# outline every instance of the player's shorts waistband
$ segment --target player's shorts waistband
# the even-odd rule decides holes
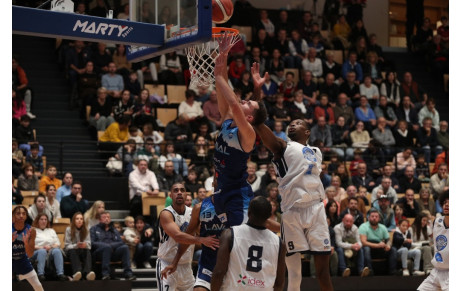
[[[303,209],[308,208],[319,203],[322,203],[322,199],[315,199],[308,202],[296,202],[291,208],[291,210],[299,210]]]

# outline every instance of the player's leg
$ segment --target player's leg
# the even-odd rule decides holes
[[[212,250],[206,247],[203,247],[199,262],[197,274],[196,279],[194,286],[194,291],[208,291],[211,289],[210,287],[212,272],[216,264],[217,252],[216,250]]]
[[[35,291],[42,291],[44,290],[38,278],[37,274],[33,268],[32,271],[28,272],[28,273],[23,275],[19,275],[19,280],[23,280],[25,279],[30,283],[34,290]]]
[[[285,260],[288,271],[288,286],[287,290],[290,291],[296,291],[300,290],[300,287],[302,279],[301,253],[294,253],[286,256],[286,260]]]
[[[253,193],[250,186],[240,188],[215,194],[214,199],[214,203],[217,214],[225,213],[227,222],[226,221],[226,226],[228,227],[240,225],[245,222],[246,222],[248,218],[247,213],[250,201],[253,197]]]
[[[176,280],[177,278],[177,270],[179,270],[179,265],[175,273],[169,274],[167,278],[162,278],[161,276],[161,272],[168,264],[160,259],[157,259],[156,264],[156,273],[158,285],[158,289],[161,291],[165,290],[176,290],[177,284]]]
[[[184,264],[178,265],[176,272],[177,274],[176,279],[177,283],[176,285],[176,289],[169,288],[171,289],[168,290],[187,291],[192,291],[194,287],[195,282],[195,278],[194,278],[192,269],[190,263],[186,263]]]
[[[428,277],[421,283],[417,289],[419,291],[428,291],[439,290],[440,287],[437,281],[437,278],[438,274],[437,269],[433,269]]]
[[[333,288],[331,280],[329,271],[329,267],[330,255],[324,255],[316,254],[315,256],[314,254],[315,260],[316,276],[320,285],[320,290],[333,290]]]

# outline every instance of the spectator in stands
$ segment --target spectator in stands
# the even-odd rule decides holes
[[[53,222],[53,216],[51,212],[46,206],[46,199],[45,195],[41,194],[37,194],[39,195],[34,198],[34,204],[29,207],[28,212],[28,216],[33,220],[39,215],[44,213],[47,217],[49,222]]]
[[[371,175],[369,175],[367,171],[367,167],[366,163],[362,162],[364,163],[359,163],[357,169],[358,175],[352,177],[352,181],[353,185],[357,188],[361,186],[365,187],[370,193],[375,186],[375,183]]]
[[[247,177],[247,181],[250,185],[254,193],[260,189],[261,179],[261,177],[260,176],[256,174],[257,168],[258,170],[257,163],[250,161],[247,164],[247,172],[248,176]]]
[[[303,39],[308,39],[310,36],[313,23],[313,17],[311,11],[304,11],[302,17],[302,19],[298,22],[297,27],[297,29],[300,35]]]
[[[426,17],[425,17],[421,26],[417,27],[416,35],[413,38],[414,51],[419,51],[423,54],[424,53],[426,53],[428,44],[433,38],[433,31],[431,27],[431,23],[430,18]]]
[[[354,51],[350,51],[348,58],[348,60],[344,61],[343,65],[342,66],[342,78],[345,79],[347,78],[347,73],[353,71],[356,73],[356,83],[359,84],[363,81],[363,72],[362,67],[357,61],[357,53]]]
[[[314,82],[312,78],[313,78],[312,72],[307,70],[303,72],[302,77],[302,78],[297,85],[297,90],[301,90],[309,106],[313,106],[317,105],[317,96],[318,88],[317,83]]]
[[[372,79],[370,75],[366,75],[363,77],[363,81],[364,82],[359,85],[360,91],[361,96],[366,96],[371,107],[371,108],[375,108],[378,102],[379,96],[380,96],[378,88],[375,84],[372,83]]]
[[[356,124],[356,129],[350,133],[350,137],[352,142],[352,146],[355,148],[359,148],[363,149],[367,148],[370,140],[370,137],[368,132],[365,128],[364,122],[360,121],[359,120]]]
[[[355,116],[352,107],[347,104],[347,95],[344,93],[339,93],[337,99],[337,104],[333,108],[334,115],[337,120],[342,115],[345,119],[345,124],[349,126],[349,128],[353,128],[355,124]]]
[[[273,37],[270,36],[268,32],[265,28],[256,28],[256,32],[255,39],[253,39],[252,43],[253,47],[255,47],[259,48],[260,60],[261,65],[265,64],[265,60],[269,58],[272,52],[273,48],[272,40],[274,36],[274,29],[273,32]],[[248,63],[245,63],[246,67],[248,68],[252,67],[250,62],[248,67]],[[262,67],[260,73],[261,75],[265,69],[265,66],[262,70]]]
[[[12,89],[12,116],[13,132],[18,125],[19,125],[21,116],[26,115],[26,107],[25,103],[22,98],[19,94],[18,95],[14,86]]]
[[[432,218],[435,218],[436,214],[436,207],[434,199],[432,198],[431,197],[430,189],[428,187],[424,187],[420,190],[419,194],[419,198],[415,200],[418,204],[421,212],[424,210],[428,210],[431,215]]]
[[[297,85],[294,81],[294,73],[290,72],[287,72],[285,78],[284,82],[279,86],[279,91],[282,95],[283,94],[285,100],[292,98],[297,90]]]
[[[279,14],[278,20],[275,24],[275,29],[277,33],[281,30],[288,31],[292,31],[294,28],[294,23],[293,25],[292,20],[289,19],[288,11],[284,9],[280,9]]]
[[[104,87],[100,87],[97,92],[97,100],[95,98],[87,110],[87,120],[89,123],[89,125],[97,129],[97,131],[103,131],[115,121],[112,110],[112,102],[107,99],[107,89]]]
[[[345,93],[348,98],[350,98],[351,104],[354,108],[358,107],[359,105],[359,100],[361,96],[359,87],[359,83],[356,79],[356,72],[352,71],[350,71],[346,73],[346,77],[345,81],[341,84],[339,90],[341,93]]]
[[[90,230],[92,249],[92,256],[96,259],[94,260],[102,261],[102,280],[110,280],[110,261],[119,261],[121,258],[124,276],[127,280],[135,280],[136,278],[133,274],[130,267],[129,250],[128,246],[123,242],[118,232],[114,227],[110,225],[111,220],[110,213],[106,212],[100,213],[100,223],[92,227]]]
[[[17,205],[22,204],[22,202],[24,198],[21,194],[21,191],[17,189],[17,188],[15,185],[15,179],[13,175],[12,180],[12,205]]]
[[[442,16],[440,20],[441,21],[441,25],[437,28],[437,35],[440,35],[441,37],[442,42],[448,45],[449,41],[449,28],[448,19],[446,16]]]
[[[267,62],[267,71],[270,75],[270,79],[276,84],[276,89],[285,80],[284,71],[285,67],[285,63],[282,56],[280,51],[278,48],[274,48],[271,57]]]
[[[376,209],[371,209],[368,213],[369,217],[368,221],[362,224],[359,228],[360,238],[364,251],[365,265],[371,270],[371,274],[373,273],[372,262],[372,258],[386,258],[388,261],[388,273],[393,276],[396,272],[397,254],[396,249],[391,247],[391,243],[387,229],[384,225],[379,223],[380,216]]]
[[[384,190],[380,189],[377,192],[377,198],[371,205],[373,208],[377,210],[380,216],[380,223],[381,223],[387,228],[388,232],[390,232],[394,231],[396,227],[395,216],[394,210],[391,208],[390,203],[391,205],[390,199],[388,196],[384,195],[383,191]]]
[[[404,171],[404,175],[400,178],[399,179],[399,184],[400,188],[399,192],[401,193],[405,193],[407,189],[411,189],[417,193],[419,192],[421,188],[421,184],[419,180],[414,176],[414,168],[411,166],[406,166],[406,167]]]
[[[406,217],[411,218],[415,218],[420,211],[420,209],[419,205],[416,200],[415,202],[414,194],[414,190],[413,190],[409,188],[405,192],[405,196],[401,198],[397,201],[397,203],[402,205],[403,207],[403,215]]]
[[[143,147],[139,147],[135,152],[133,160],[137,161],[142,159],[148,161],[146,162],[150,162],[151,159],[155,157],[158,158],[158,156],[155,149],[153,139],[149,137],[149,138],[146,139]],[[128,156],[130,151],[132,150],[132,142],[130,147],[127,151]]]
[[[150,72],[154,81],[158,82],[158,78],[155,63],[151,62],[148,66],[143,64],[147,61],[141,61],[143,62],[137,63],[140,68],[131,72],[128,80],[125,84],[125,89],[129,90],[132,98],[137,99],[140,94],[141,88],[144,88],[144,72]],[[136,63],[132,65],[135,67]]]
[[[409,129],[411,129],[416,132],[419,128],[417,111],[414,109],[409,96],[404,96],[402,100],[402,106],[399,106],[399,107],[396,111],[397,116],[399,120],[404,120],[410,125]]]
[[[140,238],[139,242],[136,246],[136,250],[134,254],[134,258],[137,266],[143,266],[144,268],[151,269],[152,267],[149,262],[151,256],[153,252],[153,228],[149,224],[145,223],[143,216],[137,216],[135,219],[135,227],[139,234],[140,234]]]
[[[398,225],[398,223],[400,220],[407,219],[404,215],[403,212],[403,205],[401,204],[395,203],[393,207],[394,214],[395,218],[396,225]]]
[[[411,107],[418,111],[424,106],[427,99],[428,98],[426,93],[417,82],[413,81],[412,75],[409,71],[404,73],[403,81],[400,88],[401,90],[400,95],[403,96],[408,96],[410,97],[410,101]]]
[[[18,57],[13,55],[12,62],[12,74],[13,86],[15,89],[17,95],[21,98],[19,99],[24,100],[26,108],[26,115],[32,119],[37,117],[33,114],[31,112],[32,93],[31,88],[27,85],[29,84],[27,76],[23,68],[19,64]]]
[[[449,190],[449,176],[447,166],[447,164],[442,164],[440,165],[439,165],[437,173],[431,176],[430,181],[430,186],[433,196],[433,197],[436,201],[440,195],[445,192]]]
[[[66,255],[70,260],[73,276],[72,275],[73,281],[79,281],[82,277],[89,281],[95,280],[95,274],[92,270],[91,247],[91,242],[89,230],[86,224],[82,213],[78,212],[73,215],[70,226],[66,228],[65,235],[65,246],[64,248]]]
[[[91,60],[93,61],[96,73],[100,76],[105,75],[103,74],[109,73],[110,70],[109,65],[112,61],[112,57],[105,43],[99,42],[97,45],[96,52],[94,52],[91,56]],[[115,72],[116,71],[116,67],[114,71]]]
[[[409,230],[411,233],[413,246],[421,249],[421,255],[423,262],[423,270],[425,274],[429,274],[433,267],[431,261],[433,257],[432,252],[432,226],[431,228],[432,222],[427,214],[423,212],[418,214]]]
[[[327,203],[325,207],[326,215],[326,217],[330,220],[330,224],[332,228],[333,227],[339,223],[340,223],[338,212],[339,207],[337,202],[334,200],[332,200]]]
[[[31,127],[30,122],[31,120],[28,115],[22,115],[20,121],[20,125],[16,127],[13,137],[16,138],[18,145],[19,143],[19,148],[27,155],[30,151],[30,146],[35,143],[38,144],[38,140],[37,142],[34,132],[34,129]],[[39,147],[39,155],[43,155],[43,148],[40,144]]]
[[[93,99],[95,99],[97,95],[97,90],[101,85],[100,79],[94,70],[94,63],[91,61],[87,61],[83,71],[78,77],[78,99],[82,106],[81,113],[83,117],[85,112],[86,106],[91,105]]]
[[[182,115],[187,117],[187,121],[191,126],[193,131],[197,133],[199,123],[205,121],[201,102],[195,101],[196,95],[194,91],[189,89],[190,90],[186,90],[185,95],[186,100],[181,102],[178,109],[178,115]]]
[[[329,74],[325,74],[325,82],[321,83],[319,86],[319,94],[321,95],[326,94],[328,97],[330,102],[334,109],[335,106],[337,102],[337,98],[339,94],[339,87],[335,82],[335,78],[333,74],[331,73],[327,73]]]
[[[351,215],[353,219],[353,223],[358,227],[363,223],[364,223],[364,219],[363,212],[359,209],[362,208],[365,210],[364,202],[363,204],[362,200],[358,197],[352,196],[349,196],[349,197],[342,200],[340,210],[341,208],[341,212],[339,218],[339,219],[343,221],[343,218],[347,215]],[[356,189],[355,189],[354,193],[356,193]],[[353,192],[353,190],[350,190],[350,192]],[[353,187],[354,188],[354,186],[350,186],[348,187]],[[355,194],[349,194],[352,195],[357,195]],[[349,192],[348,190],[347,193]]]
[[[209,147],[209,142],[203,137],[201,136],[196,139],[194,150],[192,153],[189,153],[190,163],[188,166],[188,170],[195,170],[197,177],[199,181],[203,181],[207,179],[210,175],[208,170],[211,166],[213,157],[213,151]]]
[[[331,128],[332,142],[334,146],[334,151],[339,155],[340,159],[345,160],[351,160],[353,156],[353,148],[348,147],[351,143],[349,136],[349,127],[345,123],[345,119],[343,116],[339,116],[336,123]]]
[[[383,178],[389,178],[391,181],[391,187],[393,187],[397,194],[399,190],[399,182],[397,178],[395,176],[393,172],[393,166],[387,164],[387,165],[384,166],[382,172],[382,176],[377,178],[376,180],[376,184],[378,185],[382,183]]]
[[[116,73],[121,75],[123,78],[124,84],[127,83],[132,66],[131,62],[128,62],[126,55],[126,50],[125,45],[121,44],[117,44],[112,59],[116,67],[117,68]]]
[[[326,120],[324,116],[320,116],[319,115],[317,124],[312,127],[309,142],[313,144],[315,141],[320,140],[323,142],[325,147],[331,147],[332,145],[332,137],[330,128],[328,124],[326,124]]]
[[[347,193],[343,187],[341,187],[341,180],[339,176],[332,176],[331,181],[331,186],[333,186],[334,187],[336,191],[336,195],[334,198],[334,199],[338,204],[339,205],[341,201],[347,197]]]
[[[235,90],[236,89],[240,90],[242,99],[246,99],[251,97],[253,93],[253,84],[251,81],[251,76],[249,72],[249,71],[246,70],[246,71],[242,73],[241,79],[239,80],[235,86]]]
[[[173,121],[169,122],[166,127],[164,137],[166,141],[174,141],[175,146],[182,152],[185,152],[185,149],[191,149],[192,133],[190,125],[187,121],[187,117],[183,114],[181,114]]]
[[[72,218],[76,212],[80,212],[84,214],[88,208],[87,201],[83,199],[82,192],[82,184],[78,181],[73,181],[70,195],[63,197],[60,203],[60,208],[62,217],[67,218]]]
[[[230,62],[229,69],[228,73],[230,81],[232,82],[233,86],[237,86],[236,85],[241,78],[244,71],[245,72],[246,71],[246,67],[244,63],[243,58],[242,56],[236,56],[235,59]]]
[[[18,177],[23,163],[23,154],[22,150],[19,149],[18,144],[15,138],[13,138],[12,143],[12,167],[13,177]]]
[[[432,41],[429,42],[427,46],[427,51],[428,59],[426,60],[432,71],[435,77],[434,80],[442,83],[444,79],[443,75],[449,73],[449,51],[448,46],[442,40],[442,35],[435,35]]]
[[[140,91],[140,96],[134,105],[133,112],[134,124],[138,127],[142,128],[146,123],[151,123],[156,131],[158,128],[155,117],[152,104],[150,100],[150,93],[148,89],[145,88]]]
[[[104,212],[105,212],[105,204],[104,202],[100,200],[96,200],[91,207],[85,212],[84,216],[85,224],[88,230],[90,230],[93,226],[98,224],[100,219],[100,214]]]
[[[349,51],[353,51],[356,52],[357,56],[357,62],[362,65],[363,73],[366,67],[365,64],[368,51],[367,49],[367,45],[366,38],[363,36],[358,36],[353,42],[349,42],[352,44],[350,48],[349,47]]]
[[[386,160],[385,153],[382,148],[382,146],[377,140],[373,139],[369,143],[368,147],[363,153],[363,159],[367,165],[369,174],[375,179],[382,175],[383,168],[386,164]]]
[[[429,182],[430,178],[430,169],[428,164],[425,160],[425,158],[424,154],[418,154],[416,158],[415,175],[421,182]]]
[[[413,276],[422,276],[426,274],[419,270],[420,266],[421,250],[412,245],[412,235],[409,229],[409,224],[408,220],[400,220],[396,229],[393,235],[393,245],[397,250],[398,257],[400,258],[403,270],[403,276],[409,276],[410,274],[407,264],[407,259],[412,258],[414,261],[413,273],[412,271]]]
[[[376,52],[370,50],[367,54],[365,63],[363,63],[363,74],[366,75],[370,75],[373,83],[380,87],[383,81],[382,73],[381,71],[381,67],[378,61],[378,57]]]
[[[35,171],[35,175],[40,178],[42,173],[44,172],[43,162],[43,158],[39,154],[39,145],[35,143],[30,145],[30,153],[28,153],[26,157],[26,161],[27,163],[31,163],[34,167]]]
[[[393,128],[396,124],[398,120],[396,119],[398,119],[395,112],[391,106],[389,106],[387,97],[383,95],[379,97],[377,106],[374,107],[374,112],[377,118],[383,117],[386,121],[386,124],[391,128]]]
[[[294,60],[294,66],[299,69],[303,67],[301,64],[303,60],[306,56],[308,51],[308,45],[305,39],[301,37],[299,31],[294,29],[291,33],[291,39],[289,42],[289,51]]]
[[[122,92],[124,88],[124,84],[123,77],[115,72],[117,72],[117,67],[115,63],[111,61],[108,65],[108,72],[102,76],[101,82],[102,86],[102,87],[106,88],[107,92],[106,93],[114,99],[118,99],[121,98]]]
[[[133,101],[131,98],[130,91],[128,90],[122,90],[122,95],[120,99],[115,101],[114,104],[113,111],[115,120],[119,120],[125,115],[132,116],[134,112],[134,106]]]
[[[174,162],[171,160],[167,160],[164,164],[164,170],[160,172],[157,176],[158,186],[159,184],[159,190],[164,192],[168,192],[172,185],[178,182],[182,182],[184,177],[175,171],[174,166]]]
[[[55,166],[51,165],[47,165],[46,170],[46,175],[41,178],[39,184],[39,192],[44,193],[46,190],[46,186],[50,184],[53,184],[56,188],[57,189],[61,186],[62,182],[60,179],[56,178],[57,170]]]
[[[287,126],[291,119],[290,112],[291,114],[291,108],[287,105],[289,104],[284,101],[284,97],[282,93],[278,93],[276,96],[276,101],[274,105],[270,108],[269,114],[270,118],[274,120],[276,122],[282,122],[284,128]],[[300,107],[302,107],[303,101],[299,103]],[[296,97],[300,100],[302,100],[300,96]],[[304,104],[305,110],[307,110],[307,108]],[[299,112],[299,109],[294,110]],[[302,95],[300,91],[298,94]],[[291,106],[293,105],[292,103]]]
[[[180,85],[184,84],[184,79],[183,75],[182,68],[179,57],[175,51],[160,56],[160,68],[159,79],[160,83],[165,84]]]
[[[333,175],[340,177],[340,178],[342,182],[342,186],[345,188],[351,185],[351,179],[345,163],[341,162],[340,162],[337,167],[337,168],[333,173]]]
[[[169,160],[173,161],[174,165],[174,171],[179,174],[182,174],[182,176],[186,176],[188,173],[188,168],[184,157],[179,154],[175,149],[175,144],[171,142],[167,142],[165,146],[165,151],[160,157],[158,161],[159,161],[159,165],[161,169],[165,169],[165,162]]]
[[[420,123],[421,126],[423,126],[423,120],[428,117],[431,118],[432,122],[432,127],[438,131],[439,133],[440,127],[439,114],[435,107],[436,102],[433,98],[429,98],[426,103],[426,105],[422,107],[418,114],[418,119]]]
[[[358,198],[363,200],[365,204],[365,206],[370,206],[370,203],[367,197],[369,194],[366,188],[361,186],[358,191],[357,196]]]
[[[349,44],[348,40],[351,30],[351,29],[345,17],[345,15],[341,14],[338,19],[336,24],[333,27],[333,37],[336,39],[333,39],[334,47],[336,47],[339,49],[343,49],[348,48]]]
[[[128,116],[123,116],[120,121],[116,121],[111,124],[107,128],[99,139],[100,142],[99,146],[112,149],[117,150],[120,145],[120,143],[124,143],[128,140],[129,132],[128,130],[131,123],[131,118]]]
[[[432,119],[429,117],[425,117],[422,123],[422,125],[417,132],[417,137],[416,146],[422,148],[425,155],[426,162],[432,162],[432,157],[435,157],[442,152],[442,148],[439,144],[437,138],[437,134],[436,130],[432,126]]]
[[[329,174],[327,170],[327,166],[324,164],[321,165],[321,169],[320,178],[322,183],[324,187],[329,187],[331,184],[331,179],[332,179],[330,174]]]
[[[323,75],[326,76],[329,74],[333,74],[335,82],[338,85],[342,83],[343,79],[341,73],[341,65],[337,63],[334,59],[334,53],[333,51],[330,51],[326,52],[326,57],[324,61],[323,59],[323,65],[322,72],[323,70]]]
[[[322,94],[319,99],[319,105],[315,107],[314,114],[314,119],[318,122],[320,117],[323,117],[328,125],[332,125],[335,124],[335,119],[333,110],[329,102],[329,100],[328,95],[324,94]]]
[[[392,187],[392,179],[388,177],[385,177],[381,179],[381,184],[373,189],[372,192],[371,199],[371,203],[372,203],[379,198],[377,194],[379,190],[382,190],[384,195],[388,198],[391,204],[393,204],[396,202],[397,196],[396,190]]]
[[[413,130],[408,128],[408,124],[406,120],[402,119],[400,119],[397,124],[397,127],[393,130],[393,134],[395,141],[396,146],[396,150],[397,152],[402,151],[404,151],[408,148],[412,148],[414,147],[414,143],[415,135]],[[406,159],[410,158],[407,156],[405,156],[405,160]]]
[[[434,173],[438,172],[438,168],[440,165],[445,163],[447,166],[448,171],[449,169],[449,147],[445,147],[443,152],[437,155],[436,157],[434,166],[431,172]]]
[[[294,99],[289,108],[289,116],[291,120],[297,119],[298,118],[302,119],[309,124],[313,124],[313,112],[312,107],[308,105],[306,100],[304,98],[303,94],[301,90],[299,90],[295,92]]]
[[[280,121],[275,121],[274,124],[273,128],[274,128],[273,132],[275,135],[276,136],[284,140],[285,141],[287,141],[287,136],[285,131],[283,131],[283,123]]]
[[[353,4],[353,1],[352,3],[348,8],[347,19],[349,24],[353,24],[350,34],[348,38],[350,42],[352,44],[356,43],[359,39],[361,37],[363,38],[366,45],[369,43],[369,40],[366,28],[364,27],[364,23],[362,19],[362,9],[361,12],[361,17],[358,16],[354,21],[349,18],[350,13],[352,13],[351,9]],[[357,4],[360,5],[362,4]]]
[[[322,83],[324,82],[321,59],[317,57],[317,53],[316,48],[312,47],[310,47],[308,51],[308,53],[307,57],[302,60],[302,69],[305,71],[309,71],[311,72],[313,76],[312,81],[316,83]]]
[[[444,149],[449,148],[449,141],[448,122],[444,120],[439,122],[439,129],[437,134],[437,138],[439,143]]]
[[[60,205],[60,203],[55,199],[56,193],[56,189],[54,185],[51,184],[46,186],[46,207],[51,213],[53,218],[61,218]]]
[[[364,123],[365,127],[368,132],[372,132],[373,129],[376,125],[376,117],[374,111],[370,107],[368,103],[368,98],[365,96],[361,96],[359,100],[360,100],[360,105],[356,108],[354,113],[355,113],[356,120],[361,121]]]
[[[217,94],[215,90],[212,90],[209,97],[209,100],[204,103],[203,108],[203,113],[205,117],[206,117],[211,128],[211,132],[215,131],[221,127],[221,117],[218,109],[217,98]]]
[[[129,187],[130,209],[130,215],[134,217],[142,214],[142,193],[144,192],[150,196],[157,196],[159,192],[159,187],[156,176],[153,172],[148,169],[148,162],[145,160],[140,160],[138,163],[137,168],[129,174]]]
[[[50,220],[44,212],[36,216],[32,225],[36,229],[35,246],[35,250],[31,260],[33,262],[37,262],[37,273],[40,281],[46,281],[45,272],[45,265],[50,263],[50,259],[54,264],[55,270],[59,281],[68,281],[68,277],[64,275],[64,261],[62,252],[60,248],[60,241],[54,229],[50,228]]]
[[[39,189],[39,182],[38,177],[34,175],[34,169],[33,165],[29,163],[25,163],[22,168],[22,173],[19,175],[18,180],[18,189],[21,191],[38,191]]]
[[[373,139],[377,141],[382,145],[385,152],[385,153],[388,157],[393,156],[394,152],[393,146],[395,145],[395,140],[393,136],[392,131],[388,128],[387,127],[387,122],[384,116],[377,118],[377,126],[372,132]]]
[[[381,83],[380,88],[380,95],[382,96],[386,96],[387,99],[390,106],[394,109],[399,106],[400,100],[401,102],[400,93],[400,84],[396,77],[396,72],[391,71],[387,71],[385,78],[385,80]]]
[[[339,268],[338,272],[344,277],[348,277],[352,271],[347,266],[347,258],[351,259],[355,262],[358,272],[361,277],[365,277],[369,275],[369,268],[364,266],[364,255],[361,241],[359,235],[358,227],[353,223],[353,217],[350,213],[343,216],[341,224],[337,224],[334,228],[335,238],[336,242],[336,246],[335,251],[337,252],[339,264],[338,268]]]
[[[271,100],[272,100],[278,91],[278,85],[270,78],[265,78],[265,81],[262,87],[262,91],[264,98]]]
[[[56,200],[59,202],[61,202],[62,198],[71,194],[71,186],[73,182],[73,177],[71,173],[69,172],[65,172],[62,181],[62,186],[57,189],[56,196]]]

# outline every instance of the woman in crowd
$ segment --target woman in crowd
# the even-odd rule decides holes
[[[269,219],[273,220],[279,223],[281,223],[281,215],[277,210],[279,207],[278,203],[276,201],[272,200],[270,200],[271,208],[271,215]]]
[[[48,218],[48,219],[51,223],[53,220],[53,216],[51,212],[46,206],[46,197],[42,194],[40,194],[34,198],[34,203],[28,210],[28,214],[30,218],[30,219],[34,220],[39,214],[45,214]]]
[[[161,169],[164,169],[165,161],[169,160],[173,161],[174,165],[174,169],[176,173],[181,174],[185,177],[188,173],[188,168],[185,159],[179,154],[175,152],[175,150],[174,143],[170,142],[168,142],[165,147],[165,152],[160,156],[159,161],[159,162]]]
[[[144,88],[141,92],[140,95],[139,100],[135,103],[133,112],[134,123],[137,127],[142,128],[145,123],[149,122],[154,125],[156,125],[156,121],[154,117],[154,114],[152,110],[152,106],[149,97],[150,95],[149,90]]]
[[[194,169],[196,172],[199,181],[203,181],[207,179],[210,175],[208,170],[212,162],[213,155],[212,151],[209,150],[208,143],[204,137],[201,136],[196,139],[195,145],[195,150],[190,156],[190,164],[188,170]]]
[[[93,203],[93,204],[90,209],[89,209],[85,212],[84,217],[85,223],[84,223],[88,230],[93,226],[99,224],[99,214],[105,211],[105,204],[102,200],[98,200]]]
[[[421,212],[415,219],[412,225],[410,230],[412,233],[412,242],[415,247],[421,249],[423,264],[423,271],[427,274],[429,274],[433,267],[431,261],[433,257],[432,252],[432,247],[433,243],[432,238],[432,229],[431,227],[432,223],[428,214]]]
[[[331,180],[331,184],[336,190],[336,195],[334,200],[339,204],[344,199],[348,197],[348,196],[344,188],[342,187],[341,186],[341,180],[339,176],[333,176]]]
[[[90,281],[95,280],[95,273],[91,269],[92,265],[91,252],[91,243],[89,230],[87,229],[83,215],[81,212],[76,212],[72,218],[71,225],[66,229],[65,236],[65,251],[67,256],[70,260],[72,266],[73,280],[78,281],[83,277]]]
[[[351,179],[347,169],[344,163],[340,163],[337,168],[333,173],[334,176],[338,176],[340,179],[342,188],[346,189],[351,183]]]
[[[370,140],[370,138],[369,134],[367,130],[365,130],[365,126],[363,122],[362,121],[358,121],[356,125],[356,129],[350,133],[350,137],[352,142],[352,147],[356,148],[360,148],[364,149],[368,147],[368,144]]]
[[[329,220],[330,218],[331,223],[330,226],[333,227],[340,222],[338,214],[337,215],[339,205],[336,201],[332,200],[327,203],[325,209],[326,207],[326,215]]]
[[[326,199],[323,200],[323,201],[325,208],[330,201],[335,201],[335,197],[337,192],[335,187],[333,186],[329,186],[325,189]],[[337,214],[340,214],[340,205],[339,203],[335,203],[337,204]]]
[[[396,203],[393,208],[394,208],[395,217],[395,221],[396,225],[399,225],[398,221],[403,220],[407,219],[403,214],[404,210],[404,206],[402,204],[398,203]]]
[[[431,193],[430,194],[430,189],[426,187],[424,187],[420,190],[419,195],[419,199],[416,200],[420,208],[420,211],[427,210],[428,210],[431,216],[431,219],[435,219],[436,213],[436,205],[434,200],[430,197]]]
[[[53,261],[57,276],[60,281],[67,281],[68,279],[64,274],[64,269],[63,265],[64,263],[63,254],[60,248],[60,241],[55,231],[50,227],[48,218],[46,214],[42,213],[37,215],[32,225],[36,229],[35,250],[31,260],[37,262],[37,271],[39,280],[42,281],[46,280],[45,273],[45,265],[49,259]]]
[[[50,184],[46,186],[46,207],[51,213],[53,217],[53,219],[56,218],[61,218],[60,205],[56,198],[56,189],[54,185]]]
[[[408,268],[407,259],[411,257],[414,261],[414,265],[412,274],[415,276],[423,276],[425,273],[419,270],[420,264],[421,254],[421,250],[415,247],[412,243],[412,236],[409,230],[409,224],[408,220],[404,219],[399,221],[398,226],[395,231],[393,235],[393,247],[397,249],[397,254],[401,261],[402,266],[403,270],[403,276],[409,276],[410,274]]]
[[[400,84],[396,77],[396,73],[392,71],[388,71],[386,74],[385,79],[382,83],[380,87],[380,94],[387,97],[390,106],[392,106],[395,110],[397,106],[398,107],[401,100],[400,95]]]
[[[42,291],[44,290],[32,265],[29,258],[33,256],[35,246],[36,230],[26,223],[27,217],[27,210],[24,206],[20,205],[14,208],[12,214],[12,271],[14,275],[18,275],[20,281],[26,279],[31,285],[35,291]]]
[[[33,165],[29,163],[25,163],[22,169],[22,173],[19,175],[18,180],[18,189],[22,191],[38,191],[39,189],[39,182],[38,178],[34,175],[34,169]]]
[[[116,44],[116,49],[112,57],[113,61],[116,65],[117,71],[118,74],[122,75],[123,78],[125,83],[129,82],[128,81],[132,65],[130,61],[129,63],[126,56],[126,49],[125,45],[121,44]]]

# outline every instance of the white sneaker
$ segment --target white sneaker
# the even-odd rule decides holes
[[[77,271],[79,272],[76,272],[74,275],[73,273],[72,279],[73,277],[73,281],[78,281],[80,280],[82,276],[81,272]]]
[[[404,269],[403,272],[403,276],[410,276],[410,274],[408,270],[409,269]]]
[[[135,262],[132,262],[131,265],[131,269],[136,269],[137,267]]]
[[[346,277],[350,276],[351,271],[350,268],[347,268],[343,271],[342,276],[342,277]]]
[[[86,276],[86,280],[91,281],[95,280],[96,275],[95,274],[92,270],[91,272],[89,272]]]
[[[363,277],[367,277],[369,275],[370,271],[368,267],[366,267],[361,271],[361,275],[359,276]]]
[[[27,112],[26,115],[31,119],[35,119],[36,117],[33,113],[29,112]]]
[[[424,276],[425,274],[425,272],[421,271],[416,270],[418,271],[413,271],[412,275],[415,276]]]
[[[148,268],[148,269],[152,268],[152,267],[148,261],[146,261],[143,263],[144,267],[144,268]]]

